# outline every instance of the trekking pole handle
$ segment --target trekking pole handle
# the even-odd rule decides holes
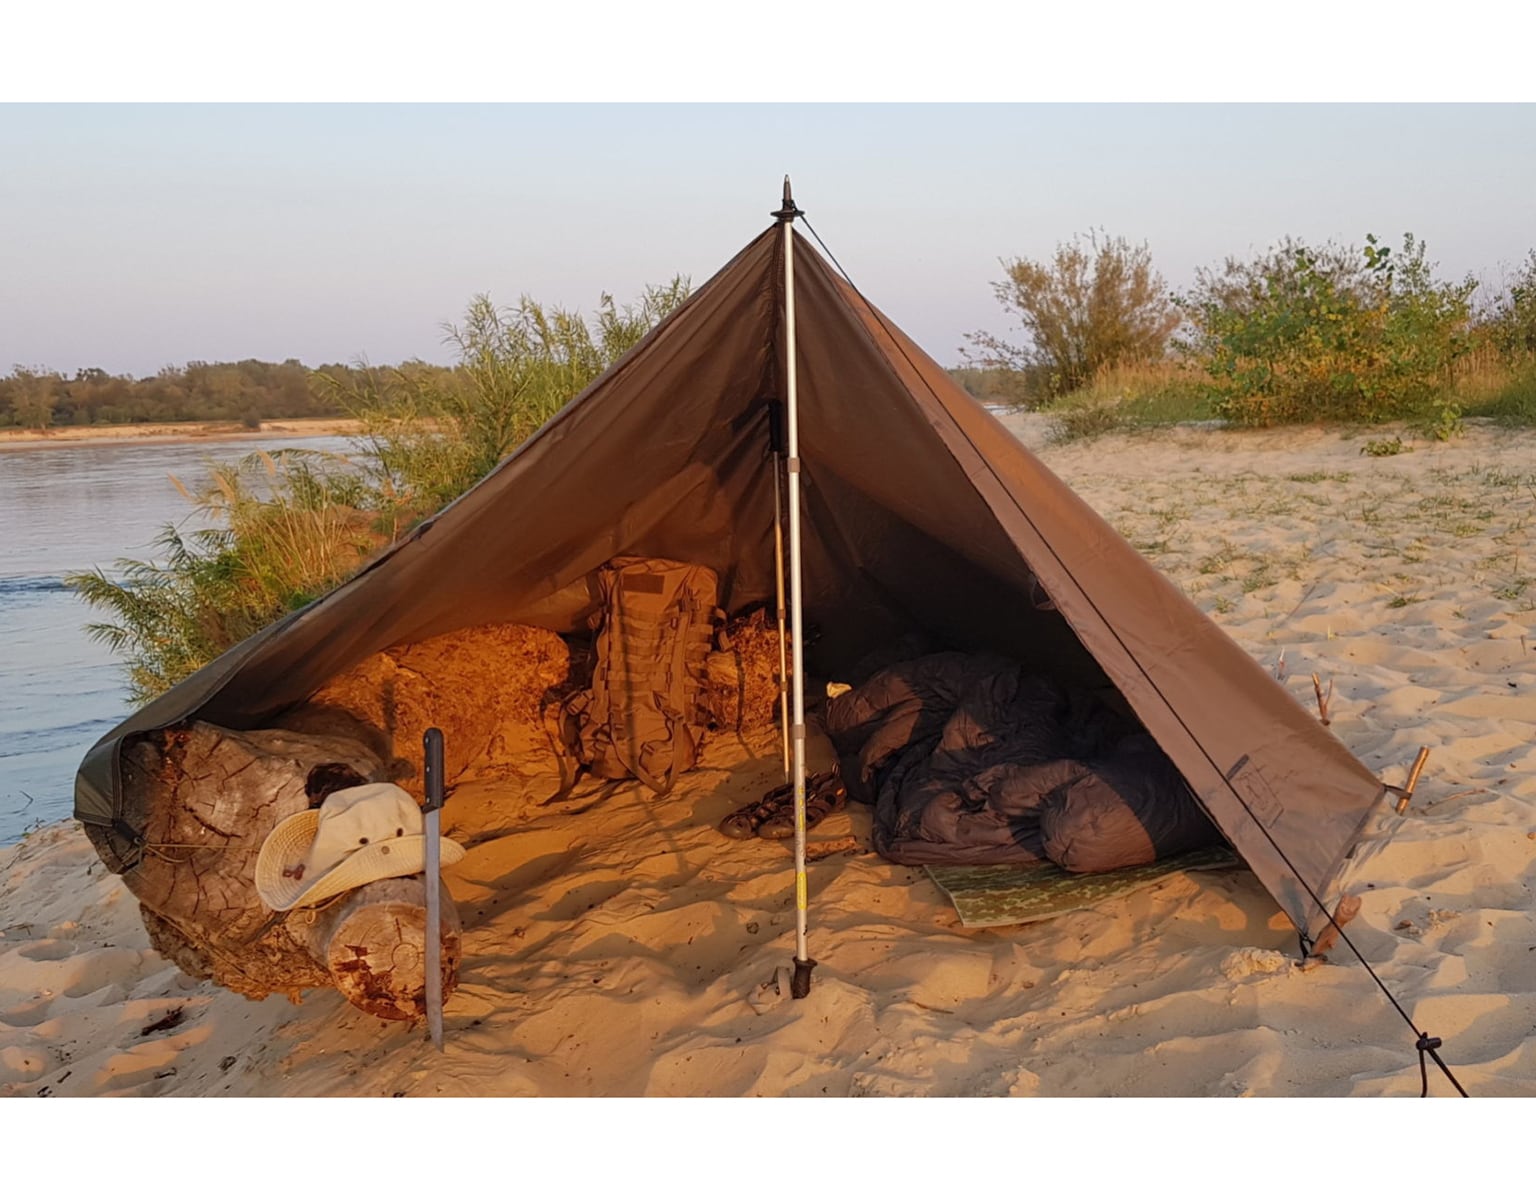
[[[435,726],[426,730],[423,737],[424,755],[424,778],[426,799],[423,808],[424,813],[440,810],[444,803],[444,741],[442,731]]]

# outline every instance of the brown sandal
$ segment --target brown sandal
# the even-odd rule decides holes
[[[787,806],[792,809],[793,799],[793,784],[783,784],[767,793],[760,799],[735,810],[724,818],[717,827],[722,835],[735,839],[746,839],[756,835],[763,824],[777,815]]]
[[[813,828],[828,816],[844,809],[848,793],[836,766],[825,773],[808,778],[806,784],[805,825],[807,830]],[[759,824],[756,835],[773,840],[791,839],[795,834],[792,789],[787,804]]]

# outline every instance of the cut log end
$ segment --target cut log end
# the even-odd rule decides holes
[[[317,913],[310,937],[310,952],[329,972],[336,988],[358,1009],[385,1020],[414,1020],[425,1016],[426,915],[424,879],[417,877],[379,881],[365,886]],[[456,907],[445,887],[442,891],[441,942],[442,991],[445,1001],[456,988],[462,929]]]

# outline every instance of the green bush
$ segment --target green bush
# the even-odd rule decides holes
[[[1400,437],[1395,436],[1390,439],[1379,439],[1367,440],[1360,448],[1360,454],[1372,457],[1388,457],[1411,452],[1411,448],[1401,441]]]
[[[1458,429],[1460,416],[1451,388],[1454,365],[1471,349],[1471,299],[1476,282],[1447,283],[1436,280],[1423,243],[1409,234],[1397,255],[1370,235],[1362,251],[1328,245],[1316,250],[1292,239],[1249,262],[1229,260],[1221,270],[1199,272],[1195,289],[1179,300],[1190,330],[1179,346],[1204,368],[1213,382],[1216,413],[1241,425],[1266,425],[1310,421],[1374,422],[1410,419],[1439,437]]]

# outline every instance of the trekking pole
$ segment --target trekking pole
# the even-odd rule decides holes
[[[432,726],[423,735],[426,802],[423,806],[426,902],[425,959],[425,1003],[429,1035],[432,1043],[440,1052],[443,1048],[443,1011],[441,953],[440,811],[444,802],[444,755],[442,730]]]
[[[774,484],[775,526],[775,561],[779,666],[779,708],[783,777],[787,784],[792,776],[790,726],[789,687],[786,634],[786,611],[783,524],[782,475],[784,456],[784,435],[779,407],[776,402],[769,409],[770,431]]]
[[[808,996],[815,961],[809,958],[807,947],[806,807],[805,784],[804,646],[800,480],[793,259],[793,221],[800,213],[792,198],[789,177],[785,176],[782,208],[774,214],[783,229],[785,288],[784,320],[787,412],[786,448],[787,452],[790,599],[793,717],[791,729],[793,772],[796,925],[796,954],[790,994],[797,999]]]

